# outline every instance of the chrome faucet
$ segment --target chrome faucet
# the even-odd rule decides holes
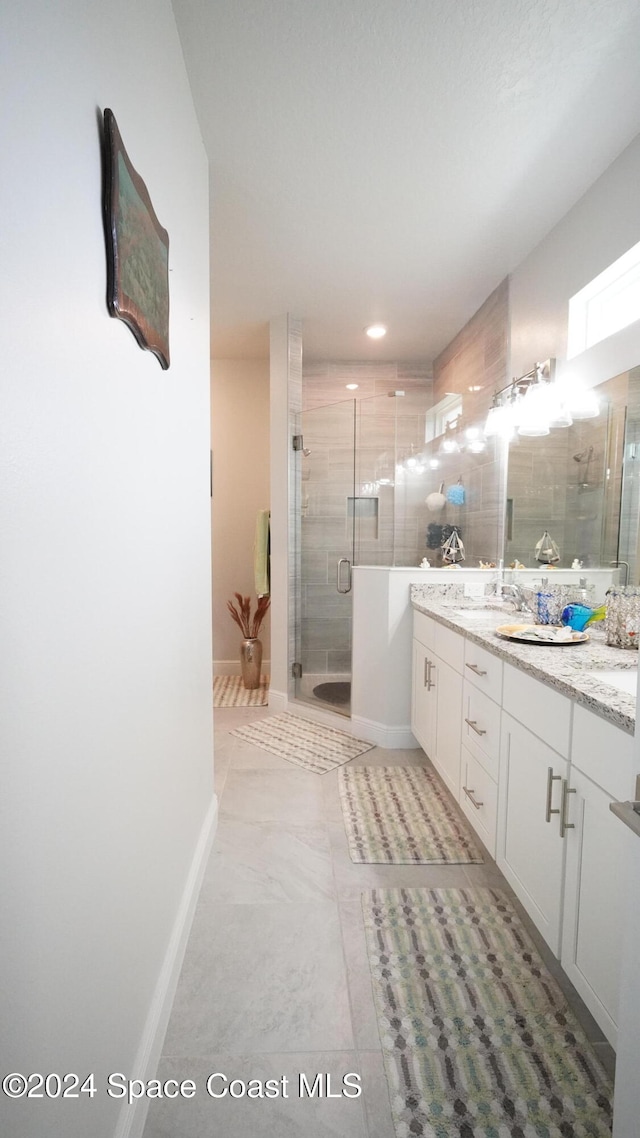
[[[513,603],[515,611],[533,614],[523,590],[519,585],[511,583],[502,584],[501,594],[504,598],[509,600]]]

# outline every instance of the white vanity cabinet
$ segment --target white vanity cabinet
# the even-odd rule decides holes
[[[437,697],[435,690],[435,682],[433,677],[434,655],[422,642],[414,638],[413,642],[412,695],[411,729],[413,734],[427,755],[433,757],[435,750]]]
[[[493,858],[496,853],[496,828],[497,820],[502,678],[502,660],[468,639],[465,641],[464,670],[460,806]]]
[[[509,664],[504,667],[496,862],[555,955],[560,955],[562,902],[565,856],[564,826],[569,792],[568,775],[572,701]]]
[[[412,726],[415,734],[464,812],[613,1047],[617,1035],[620,936],[624,904],[636,902],[623,896],[626,832],[609,808],[611,802],[635,798],[634,737],[532,675],[422,614],[416,613],[415,629]]]
[[[609,809],[611,801],[633,798],[634,787],[633,737],[580,706],[575,706],[572,737],[570,782],[571,790],[567,813],[565,893],[563,919],[561,964],[611,1044],[616,1047],[620,961],[620,930],[623,925],[625,832]]]
[[[413,733],[451,792],[458,798],[460,787],[460,751],[462,704],[462,671],[464,648],[464,637],[443,627],[422,614],[416,613],[414,619],[412,713],[411,725]]]
[[[499,785],[497,864],[554,953],[559,956],[560,942],[565,845],[561,833],[562,805],[567,799],[568,761],[556,752],[519,722],[503,712]]]

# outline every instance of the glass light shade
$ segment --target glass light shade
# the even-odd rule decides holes
[[[600,410],[597,397],[593,391],[588,390],[586,391],[577,393],[576,398],[569,401],[569,408],[574,420],[579,421],[598,417]]]
[[[450,454],[459,452],[460,448],[456,438],[449,438],[445,437],[442,442],[439,449],[439,453],[444,454]]]
[[[528,390],[521,402],[519,419],[518,434],[524,437],[541,437],[550,434],[549,421],[549,413],[546,404],[545,394],[542,385],[535,385]]]
[[[541,397],[545,406],[548,419],[548,424],[550,428],[566,428],[572,425],[573,419],[567,404],[555,383],[551,382],[541,386]]]
[[[492,438],[497,437],[506,440],[512,439],[514,434],[514,427],[512,410],[510,405],[498,404],[491,407],[488,413],[484,429],[484,434],[486,438]]]
[[[578,421],[597,417],[600,412],[600,406],[598,398],[594,390],[585,388],[579,380],[573,379],[567,379],[559,383],[557,388],[559,397],[564,404],[572,419]]]

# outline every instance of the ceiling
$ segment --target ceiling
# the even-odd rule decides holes
[[[304,350],[306,358],[430,360],[441,351],[497,285],[549,231],[640,130],[640,5],[637,0],[172,0],[211,171],[212,356],[267,357],[269,317],[288,312],[304,319]],[[388,324],[388,337],[373,344],[362,331],[374,319]]]

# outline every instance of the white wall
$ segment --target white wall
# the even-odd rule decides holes
[[[269,452],[269,360],[211,360],[211,432],[214,493],[212,519],[213,553],[213,637],[214,671],[218,674],[239,674],[239,649],[241,633],[228,612],[227,602],[235,592],[251,596],[253,610],[256,602],[253,552],[257,512],[269,508],[270,487]],[[270,617],[268,613],[259,635],[263,643],[263,661],[269,662]]]
[[[2,622],[2,790],[0,796],[2,1070],[96,1073],[97,1096],[49,1103],[0,1100],[0,1131],[15,1138],[51,1136],[106,1138],[117,1128],[120,1104],[106,1096],[104,1079],[111,1070],[137,1075],[153,1057],[199,865],[214,815],[212,776],[208,273],[208,172],[169,0],[69,0],[63,5],[28,0],[4,7],[0,72],[3,89],[1,209],[3,240],[1,289],[2,481],[0,614]],[[107,314],[98,112],[111,106],[133,162],[147,183],[158,217],[170,234],[171,369],[164,373],[153,355],[140,350],[127,327]]]
[[[295,499],[295,468],[290,458],[298,414],[301,408],[302,374],[302,320],[287,314],[271,318],[270,325],[270,384],[271,518],[271,675],[269,703],[274,710],[284,710],[294,689],[288,662],[295,660],[295,613],[297,600],[295,582],[299,574],[298,553],[291,538],[294,530],[294,519],[297,506]]]
[[[640,198],[636,191],[640,178],[640,136],[638,136],[512,274],[510,280],[511,334],[511,375],[522,375],[537,361],[552,357],[562,360],[566,357],[568,299],[637,242],[640,236]],[[605,378],[609,378],[624,368],[612,356],[612,369]]]

